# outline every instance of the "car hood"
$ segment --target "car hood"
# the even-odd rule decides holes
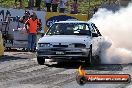
[[[74,35],[45,35],[47,36],[43,36],[43,37],[39,39],[38,43],[85,43],[90,41],[91,39],[91,37],[89,36],[84,36],[80,35],[82,36]]]

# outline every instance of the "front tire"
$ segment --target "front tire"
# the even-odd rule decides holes
[[[44,65],[45,61],[45,58],[43,57],[37,57],[37,61],[39,65]]]
[[[91,62],[92,58],[92,45],[90,45],[90,48],[89,52],[88,57],[85,58],[85,65],[87,66],[91,66],[92,64],[92,60]]]
[[[98,55],[94,56],[92,56],[92,45],[90,45],[90,49],[88,57],[85,59],[85,65],[88,66],[96,66],[101,64],[101,61]]]

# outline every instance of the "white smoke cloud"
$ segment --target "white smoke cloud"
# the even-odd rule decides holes
[[[132,4],[129,4],[129,6],[125,8],[121,8],[119,11],[114,13],[105,9],[99,9],[99,10],[93,17],[90,21],[91,21],[96,24],[96,25],[102,34],[102,35],[106,37],[107,36],[108,38],[104,44],[103,45],[102,51],[101,55],[102,63],[111,64],[121,64],[132,63]],[[108,43],[108,39],[110,39],[112,40],[112,44],[110,41]],[[111,45],[111,47],[107,49],[106,48]]]

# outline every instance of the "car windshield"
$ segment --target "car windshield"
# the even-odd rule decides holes
[[[56,23],[52,25],[49,29],[46,35],[86,35],[90,36],[91,32],[90,34],[90,29],[88,24],[84,23]]]

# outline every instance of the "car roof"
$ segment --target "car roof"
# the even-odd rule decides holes
[[[57,23],[82,23],[93,24],[92,22],[86,21],[60,21],[58,22],[54,22]]]

